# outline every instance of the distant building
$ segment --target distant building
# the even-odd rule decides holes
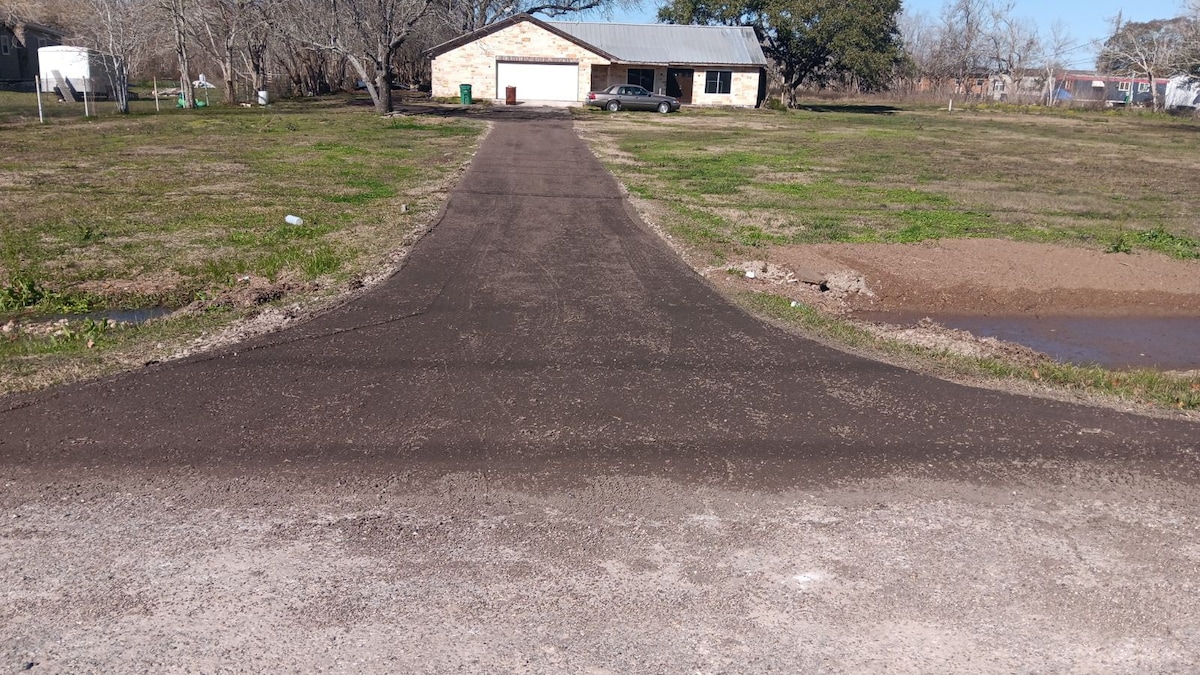
[[[1165,101],[1166,88],[1169,82],[1168,78],[1156,78],[1153,83],[1147,78],[1096,74],[1084,71],[1069,71],[1059,78],[1055,93],[1057,101],[1075,105],[1101,105],[1111,107],[1129,105],[1150,105],[1153,99],[1152,86],[1156,89],[1160,100]]]
[[[51,27],[29,22],[0,22],[0,88],[24,90],[33,91],[35,78],[39,71],[37,50],[42,47],[60,45],[65,36],[63,32]]]
[[[620,24],[544,21],[528,14],[519,14],[430,49],[433,97],[454,97],[463,85],[471,85],[474,98],[497,99],[511,86],[523,100],[582,102],[590,91],[617,84],[631,84],[671,96],[686,104],[755,107],[765,98],[767,62],[754,31],[750,27],[706,26],[663,24]]]

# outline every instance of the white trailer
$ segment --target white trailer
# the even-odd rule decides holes
[[[58,45],[38,48],[38,57],[42,91],[48,93],[59,92],[66,100],[79,100],[86,91],[89,99],[110,99],[113,93],[111,81],[116,72],[116,57],[82,47]]]
[[[1168,83],[1165,94],[1165,105],[1166,109],[1181,108],[1189,108],[1200,109],[1200,82],[1185,76],[1180,75],[1172,78]]]

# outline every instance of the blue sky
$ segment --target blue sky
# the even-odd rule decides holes
[[[1140,21],[1173,17],[1183,13],[1182,2],[1178,0],[1141,0],[1137,2],[1122,0],[1061,0],[1049,2],[1033,0],[1016,0],[1014,14],[1034,20],[1047,34],[1053,21],[1061,19],[1068,24],[1072,43],[1079,47],[1062,56],[1070,67],[1089,68],[1094,64],[1096,49],[1088,43],[1103,39],[1109,32],[1112,18],[1120,12],[1126,21]],[[653,23],[658,3],[653,0],[648,0],[638,9],[615,12],[612,21],[638,23]],[[904,0],[904,11],[938,17],[946,0]]]

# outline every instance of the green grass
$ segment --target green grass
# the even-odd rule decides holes
[[[468,157],[482,124],[438,119],[382,118],[342,97],[279,103],[263,108],[154,109],[153,101],[134,101],[132,115],[117,115],[110,104],[101,103],[95,116],[84,120],[81,107],[46,105],[47,124],[39,124],[34,95],[0,92],[0,323],[98,310],[184,305],[197,298],[218,298],[236,288],[246,274],[291,288],[312,287],[333,289],[379,264],[419,222],[437,209],[433,188]],[[0,379],[59,367],[55,359],[103,360],[96,350],[123,350],[140,331],[124,329],[80,341],[4,336]],[[304,225],[286,225],[285,215],[301,216]],[[181,323],[180,336],[192,329]]]
[[[1046,243],[1071,243],[1116,253],[1149,250],[1186,260],[1200,258],[1200,134],[1200,122],[1157,115],[982,107],[952,115],[932,108],[884,109],[856,106],[815,106],[801,111],[691,109],[666,119],[642,117],[587,125],[599,155],[616,159],[607,165],[639,198],[656,201],[670,212],[663,226],[701,259],[717,264],[739,259],[772,259],[772,247],[816,243],[912,243],[935,239],[991,237]],[[750,294],[738,298],[747,308],[851,345],[894,354],[918,355],[962,375],[1031,380],[1170,407],[1194,409],[1200,406],[1200,380],[1174,377],[1151,371],[1122,372],[1047,362],[1034,367],[999,360],[957,357],[878,338],[850,323],[769,294]]]
[[[1200,123],[1166,116],[1120,115],[1060,110],[978,108],[952,115],[933,109],[891,109],[880,115],[876,109],[850,106],[819,106],[799,111],[732,111],[691,109],[668,120],[644,119],[595,126],[598,141],[617,149],[633,162],[611,162],[610,167],[638,196],[664,201],[693,223],[678,226],[711,255],[734,256],[738,250],[772,244],[838,242],[914,242],[938,238],[999,237],[1031,241],[1072,243],[1105,248],[1124,235],[1126,249],[1156,250],[1185,260],[1198,256],[1200,192]],[[764,212],[791,226],[782,229],[755,222]]]

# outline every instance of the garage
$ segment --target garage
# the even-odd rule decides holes
[[[518,98],[522,100],[574,101],[580,100],[579,87],[579,65],[574,63],[497,62],[496,66],[497,78],[497,93],[503,93],[508,86],[516,86]]]

